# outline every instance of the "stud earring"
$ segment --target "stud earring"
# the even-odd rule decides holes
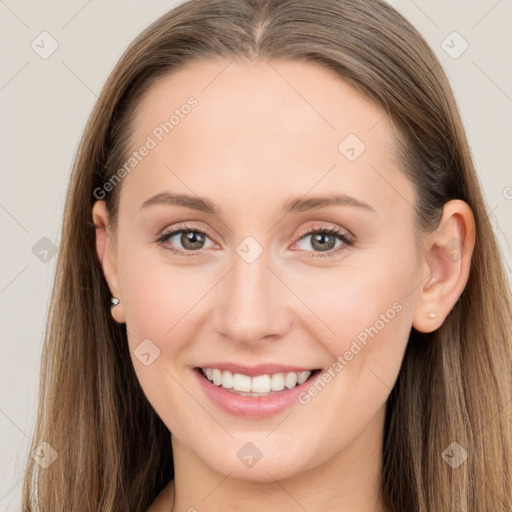
[[[433,311],[429,311],[427,314],[427,317],[430,319],[435,319],[436,317],[436,313],[432,312]]]
[[[115,297],[111,297],[111,309],[118,305],[120,301],[119,300],[119,299]]]

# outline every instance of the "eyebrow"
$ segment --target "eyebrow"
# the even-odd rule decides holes
[[[375,209],[367,203],[353,197],[343,194],[331,194],[322,196],[292,198],[286,201],[283,206],[283,213],[301,212],[324,208],[329,206],[338,205],[352,206],[367,210],[376,213]],[[144,201],[141,207],[141,210],[153,205],[165,205],[178,206],[200,211],[215,215],[220,215],[222,209],[212,201],[206,198],[184,194],[172,194],[167,192],[163,192],[155,195]]]

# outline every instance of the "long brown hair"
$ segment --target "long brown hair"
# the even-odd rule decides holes
[[[94,192],[113,176],[127,158],[134,109],[153,82],[197,59],[285,59],[317,63],[337,73],[383,109],[392,121],[399,136],[401,169],[417,188],[416,221],[424,233],[437,227],[443,205],[452,198],[466,201],[476,216],[476,243],[467,287],[441,327],[429,335],[412,330],[401,369],[388,401],[384,437],[383,489],[390,510],[413,512],[502,512],[512,509],[512,444],[511,409],[512,398],[511,297],[498,247],[476,174],[465,132],[448,80],[436,56],[413,26],[382,0],[192,0],[178,6],[153,23],[128,47],[106,82],[85,129],[71,177],[64,214],[61,242],[43,352],[38,418],[32,448],[46,441],[57,451],[58,459],[45,469],[28,457],[24,486],[23,510],[49,512],[145,511],[174,473],[170,433],[144,396],[134,372],[128,348],[125,325],[116,324],[109,314],[110,294],[95,251],[95,230],[90,212],[96,199]],[[468,453],[467,461],[453,469],[441,455],[455,441]],[[116,219],[119,185],[105,197],[112,222]]]

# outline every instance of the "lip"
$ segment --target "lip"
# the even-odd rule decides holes
[[[316,372],[307,380],[303,383],[291,389],[287,389],[277,392],[272,392],[266,396],[242,396],[218,386],[215,385],[204,376],[200,368],[196,367],[193,371],[206,396],[220,409],[234,416],[255,419],[260,419],[278,414],[291,407],[298,402],[298,395],[309,387],[321,374],[321,370]],[[260,375],[262,366],[251,368],[257,371],[256,375]],[[275,368],[293,368],[276,365]],[[217,365],[213,365],[213,368],[222,369]],[[304,369],[292,370],[291,371],[307,371]],[[211,368],[212,366],[202,366],[202,368]],[[265,368],[270,368],[270,365],[265,365]],[[273,369],[273,373],[279,372]],[[236,365],[237,369],[242,367]],[[244,373],[241,370],[237,373]],[[232,369],[235,365],[230,365]],[[282,370],[283,373],[288,370]],[[228,368],[225,369],[232,371]]]
[[[250,366],[226,362],[220,362],[218,363],[206,363],[197,366],[201,368],[207,368],[218,369],[222,371],[229,371],[234,374],[237,373],[253,377],[260,375],[269,374],[295,372],[311,371],[315,368],[273,364],[262,364],[254,366]]]

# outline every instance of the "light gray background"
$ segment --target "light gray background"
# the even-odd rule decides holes
[[[78,142],[93,104],[107,76],[129,42],[151,22],[180,1],[54,1],[0,0],[0,47],[2,52],[0,68],[0,148],[1,176],[0,199],[0,316],[1,336],[0,375],[0,512],[19,511],[24,459],[35,424],[40,360],[45,321],[56,261],[55,255],[45,262],[31,250],[44,237],[59,245],[62,212],[69,175]],[[512,45],[512,0],[390,0],[423,34],[439,56],[452,82],[462,113],[493,222],[499,237],[510,280],[512,257],[511,247],[512,193],[512,69],[509,56]],[[51,40],[40,41],[45,30],[58,42],[58,49],[45,60],[30,47],[33,41],[48,50]],[[470,46],[458,59],[448,55],[461,50],[463,42],[458,36],[448,36],[455,30]]]

